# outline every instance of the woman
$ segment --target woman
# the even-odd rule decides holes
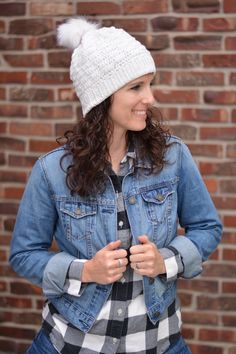
[[[177,277],[191,278],[201,273],[202,264],[216,248],[221,236],[221,225],[215,209],[195,164],[186,146],[180,139],[170,136],[152,116],[154,99],[150,88],[156,69],[153,59],[145,47],[123,30],[114,28],[99,28],[83,19],[72,19],[58,28],[59,43],[73,49],[70,73],[77,94],[80,99],[84,117],[75,127],[73,131],[65,134],[66,141],[65,145],[39,158],[32,171],[20,206],[14,231],[11,249],[10,262],[17,272],[42,288],[47,300],[44,307],[42,327],[27,353],[107,353],[150,353],[184,354],[190,352],[181,335],[181,320],[179,302],[176,293]],[[49,250],[54,237],[61,252],[54,253]],[[177,236],[177,222],[185,229],[186,236]]]

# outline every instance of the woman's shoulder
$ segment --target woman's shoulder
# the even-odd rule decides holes
[[[65,146],[61,146],[48,152],[42,155],[38,158],[38,162],[42,165],[43,169],[54,172],[60,172],[64,170],[65,171],[70,163],[71,163],[71,156],[68,152]]]

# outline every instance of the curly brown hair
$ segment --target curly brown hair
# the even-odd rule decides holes
[[[93,195],[101,191],[105,188],[106,172],[110,164],[110,160],[108,143],[112,135],[112,123],[109,118],[108,112],[112,101],[111,96],[89,111],[84,119],[79,120],[72,130],[65,132],[63,139],[65,142],[65,149],[66,151],[61,160],[61,165],[64,158],[69,155],[72,156],[72,164],[67,167],[66,174],[66,183],[72,194],[78,194],[81,196],[86,196]],[[152,108],[148,112],[145,129],[141,131],[127,131],[127,141],[132,143],[141,159],[148,159],[151,163],[152,168],[151,171],[156,173],[161,170],[166,162],[164,157],[168,144],[168,139],[170,135],[168,129],[163,127],[160,111],[156,108]],[[135,169],[135,160],[134,162],[134,171]]]

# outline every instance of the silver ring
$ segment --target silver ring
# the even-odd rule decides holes
[[[120,259],[118,259],[119,267],[122,267],[123,263],[122,265],[122,260]]]

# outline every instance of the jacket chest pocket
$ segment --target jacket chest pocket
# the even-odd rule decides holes
[[[141,194],[144,202],[145,210],[147,214],[148,219],[153,223],[160,223],[164,222],[168,215],[171,211],[172,205],[172,198],[174,191],[170,186],[163,187],[159,188],[158,188],[144,192]]]
[[[64,227],[65,227],[67,239],[74,240],[82,239],[88,236],[94,231],[95,227],[96,216],[97,210],[97,206],[94,204],[90,204],[78,202],[70,202],[60,202],[60,210]]]

